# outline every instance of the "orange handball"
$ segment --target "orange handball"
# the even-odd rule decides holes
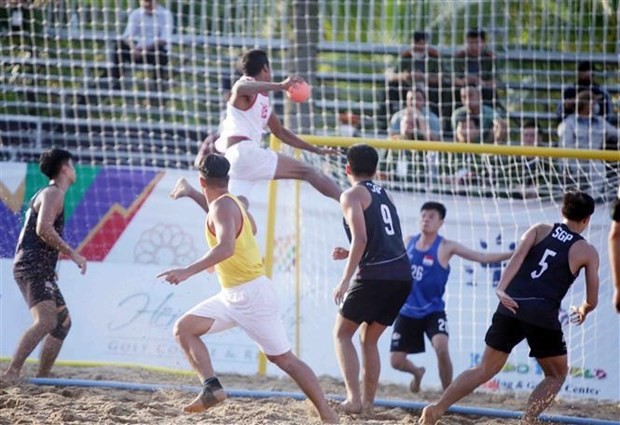
[[[289,87],[287,91],[287,96],[294,102],[300,103],[308,100],[311,94],[311,87],[306,81],[302,81],[294,84]]]

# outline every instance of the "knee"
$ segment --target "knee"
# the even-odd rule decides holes
[[[562,382],[566,379],[569,370],[568,365],[563,365],[552,369],[553,370],[546,370],[544,373],[546,378],[550,378],[558,380]]]
[[[439,346],[435,347],[435,350],[437,358],[441,360],[449,360],[449,350],[447,346],[441,345],[443,346]]]
[[[272,363],[279,367],[282,370],[286,372],[290,370],[294,365],[297,359],[289,350],[288,352],[280,355],[266,355],[267,359]]]
[[[55,321],[56,325],[49,333],[51,336],[60,340],[64,340],[68,334],[71,327],[71,319],[68,310],[65,308],[58,313]]]
[[[392,353],[390,357],[390,362],[392,367],[397,370],[404,370],[406,361],[406,355],[398,353]]]
[[[173,335],[176,341],[179,342],[188,334],[188,330],[183,317],[176,321],[173,327]]]

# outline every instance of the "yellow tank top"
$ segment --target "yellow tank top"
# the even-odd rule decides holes
[[[216,265],[215,268],[220,285],[224,288],[231,288],[251,281],[265,274],[262,258],[252,230],[252,225],[243,206],[235,196],[227,194],[225,196],[231,198],[237,205],[241,211],[243,221],[241,230],[236,238],[234,254],[224,261]],[[205,234],[209,247],[214,247],[217,243],[217,239],[207,225],[205,227]]]

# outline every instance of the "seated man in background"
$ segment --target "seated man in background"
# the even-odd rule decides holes
[[[584,90],[590,91],[594,97],[593,115],[601,116],[614,124],[613,106],[609,92],[603,87],[594,81],[592,63],[588,61],[583,61],[578,64],[577,71],[577,83],[564,89],[561,100],[558,104],[557,109],[557,117],[559,122],[576,112],[576,102],[578,93]]]
[[[481,125],[480,129],[481,135],[479,141],[483,143],[494,143],[497,134],[505,134],[507,125],[501,114],[498,113],[491,107],[482,103],[479,87],[467,86],[460,89],[463,106],[454,111],[451,118],[452,130],[456,133],[457,129],[457,125],[464,115],[475,117],[479,119]],[[502,131],[494,131],[494,126],[499,127]]]
[[[404,100],[409,89],[416,86],[424,87],[428,92],[428,98],[435,104],[440,104],[440,98],[439,94],[441,79],[439,58],[440,60],[440,52],[434,47],[429,45],[427,42],[429,35],[422,31],[415,31],[411,37],[411,44],[410,49],[404,51],[399,55],[397,67],[395,71],[388,80],[387,96],[388,98],[388,116],[393,114],[401,108]]]
[[[157,0],[141,0],[141,7],[132,11],[129,15],[127,26],[121,38],[117,43],[114,50],[110,56],[110,60],[113,64],[110,71],[110,76],[118,80],[122,74],[122,63],[145,63],[155,66],[153,73],[153,80],[168,80],[168,52],[173,30],[173,20],[172,13],[164,7],[158,4]],[[106,78],[105,72],[100,78]]]
[[[599,115],[593,114],[593,108],[596,100],[591,91],[583,90],[577,96],[576,106],[577,110],[575,114],[570,115],[558,126],[559,146],[563,148],[593,150],[599,150],[604,149],[606,142],[611,139],[618,140],[618,130]],[[607,191],[607,173],[605,165],[602,161],[591,160],[563,159],[564,174],[569,183],[578,187],[582,190],[593,189],[595,198],[599,196],[605,196]]]
[[[391,138],[421,140],[431,141],[441,140],[441,125],[439,119],[435,113],[431,111],[426,102],[424,91],[421,87],[417,87],[408,91],[406,99],[406,108],[395,113],[390,120],[390,124],[389,131]]]
[[[468,31],[466,35],[466,43],[464,48],[456,52],[454,56],[454,87],[459,88],[473,85],[482,87],[482,98],[486,101],[494,103],[496,82],[494,77],[495,69],[495,58],[492,51],[486,46],[486,31],[475,28]],[[459,92],[454,95],[458,96]]]

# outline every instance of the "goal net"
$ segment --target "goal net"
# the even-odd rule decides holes
[[[67,194],[66,238],[92,262],[85,290],[73,265],[62,260],[60,274],[75,321],[72,338],[78,343],[63,354],[67,360],[128,361],[182,368],[187,366],[169,333],[174,321],[189,307],[218,289],[213,274],[173,291],[152,277],[165,268],[186,264],[204,253],[203,212],[186,200],[171,201],[167,194],[180,176],[196,183],[191,166],[201,141],[218,128],[230,88],[238,77],[236,61],[247,48],[262,48],[268,52],[275,82],[296,73],[312,83],[312,98],[306,103],[290,103],[281,91],[271,94],[275,112],[297,134],[329,137],[312,142],[338,146],[381,139],[379,180],[395,194],[405,233],[415,234],[420,205],[429,199],[445,203],[449,211],[442,234],[475,249],[497,251],[512,249],[523,231],[534,222],[559,220],[558,205],[562,191],[576,186],[590,192],[598,202],[596,212],[586,236],[602,253],[600,306],[582,327],[566,326],[571,370],[563,395],[619,400],[618,322],[609,302],[612,292],[606,248],[609,204],[619,186],[618,106],[620,97],[618,2],[611,1],[384,1],[356,0],[242,1],[232,2],[159,0],[159,11],[142,20],[134,13],[146,3],[138,0],[0,0],[0,161],[1,221],[6,237],[0,239],[3,291],[2,324],[14,313],[25,324],[29,319],[11,276],[11,263],[27,200],[45,183],[35,163],[41,150],[62,146],[77,156],[78,181]],[[305,184],[279,182],[275,207],[269,210],[267,186],[258,189],[251,210],[257,215],[262,242],[268,217],[276,213],[273,278],[279,284],[283,315],[295,348],[318,372],[339,376],[330,338],[335,309],[330,295],[344,265],[330,261],[331,245],[345,243],[338,204],[322,198]],[[493,290],[503,266],[477,264],[454,259],[447,296],[452,355],[457,373],[479,361],[485,330],[496,304]],[[239,332],[212,338],[212,360],[225,371],[255,373],[257,348]],[[540,371],[521,346],[510,358],[507,369],[486,387],[490,391],[527,390],[540,379]],[[301,154],[302,158],[347,186],[343,158]],[[429,346],[426,354],[413,359],[428,369],[424,385],[439,387]],[[1,356],[9,355],[21,332],[18,326],[2,338]],[[583,281],[578,279],[562,311],[583,298]],[[385,365],[382,380],[404,382],[406,377]],[[95,311],[100,320],[89,329],[80,324],[80,317]],[[389,356],[384,338],[381,355]]]

